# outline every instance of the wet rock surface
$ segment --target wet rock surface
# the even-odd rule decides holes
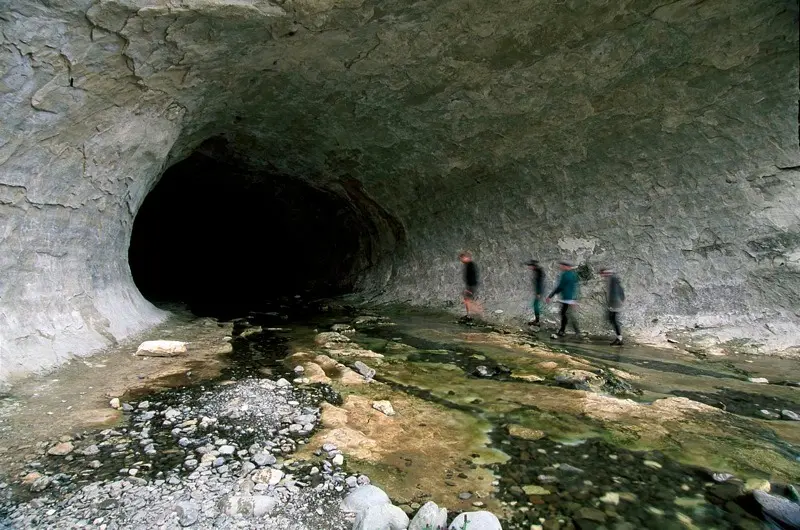
[[[69,528],[87,524],[117,528],[227,527],[324,530],[421,527],[432,522],[460,530],[464,520],[507,530],[609,528],[760,528],[765,520],[793,521],[795,496],[788,481],[770,478],[770,473],[798,477],[782,460],[751,461],[751,476],[685,465],[661,451],[634,451],[625,446],[648,443],[648,431],[660,429],[684,443],[683,452],[704,450],[679,435],[695,430],[696,415],[711,414],[727,437],[712,441],[719,448],[754,452],[750,438],[763,438],[779,459],[793,460],[798,456],[791,444],[733,414],[681,397],[663,398],[647,404],[625,399],[606,388],[610,381],[621,380],[633,390],[643,375],[568,353],[530,344],[512,333],[447,327],[418,329],[382,318],[362,326],[347,336],[358,348],[383,353],[375,362],[375,379],[358,385],[348,385],[345,366],[324,355],[329,341],[315,345],[312,329],[330,329],[329,318],[316,314],[303,318],[253,315],[234,324],[230,365],[215,379],[172,390],[119,398],[124,421],[117,426],[60,437],[28,449],[24,469],[0,487],[0,517],[6,526]],[[329,385],[305,381],[309,358],[330,372]],[[563,402],[572,399],[580,406],[563,413],[548,412],[545,401]],[[276,327],[273,318],[307,330],[294,335]],[[559,375],[575,376],[589,391],[554,380]],[[654,423],[637,426],[628,415],[653,417]],[[539,404],[534,406],[518,400],[535,390]],[[486,378],[471,374],[479,365],[496,372]],[[542,375],[528,381],[513,374]],[[470,431],[463,429],[468,420],[476,422]],[[401,384],[396,373],[410,374]],[[437,385],[427,386],[426,372]]]
[[[800,411],[800,403],[777,397],[755,393],[749,393],[726,388],[719,388],[714,392],[703,393],[698,392],[675,390],[672,394],[689,398],[727,411],[735,414],[770,419],[781,419],[793,421],[800,418],[794,411]]]

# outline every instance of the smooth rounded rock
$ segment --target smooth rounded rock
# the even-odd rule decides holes
[[[776,496],[760,490],[754,490],[753,496],[759,504],[764,512],[766,514],[786,525],[796,528],[800,528],[800,504],[797,504],[786,498]]]
[[[386,504],[390,504],[391,502],[387,494],[379,488],[373,485],[365,485],[357,488],[350,493],[341,501],[340,506],[341,510],[346,513],[359,513],[366,510],[371,507]]]
[[[406,530],[409,525],[409,519],[403,510],[398,507],[388,504],[383,504],[370,506],[366,510],[359,512],[353,526],[353,530]]]
[[[431,501],[422,506],[410,522],[408,530],[429,530],[433,529],[437,530],[446,526],[447,518],[447,508],[438,508],[438,505]]]
[[[478,511],[476,512],[468,512],[458,515],[449,526],[448,530],[463,530],[465,527],[469,530],[503,530],[498,518],[493,513],[486,511]]]

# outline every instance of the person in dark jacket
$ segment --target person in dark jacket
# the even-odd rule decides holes
[[[540,318],[542,299],[544,295],[544,290],[545,272],[537,260],[529,260],[526,264],[533,273],[532,281],[533,285],[533,293],[532,308],[534,312],[534,319],[527,323],[531,326],[540,326]]]
[[[561,309],[561,324],[557,336],[564,337],[567,324],[569,321],[577,336],[580,336],[580,332],[576,318],[573,309],[577,305],[579,296],[579,288],[578,277],[571,262],[563,261],[559,262],[561,272],[557,285],[546,299],[548,304],[557,293],[560,297]]]
[[[623,303],[625,300],[625,294],[618,276],[611,268],[604,268],[600,270],[601,277],[607,280],[607,291],[608,319],[612,326],[616,335],[616,339],[611,344],[612,346],[617,345],[623,345],[623,341],[618,316],[622,308]]]
[[[479,282],[478,270],[470,252],[464,251],[459,254],[459,259],[464,265],[464,279],[465,287],[462,294],[465,307],[467,312],[466,319],[472,319],[471,313],[476,312],[480,312],[480,306],[476,299]]]

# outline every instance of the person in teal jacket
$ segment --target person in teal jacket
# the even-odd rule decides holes
[[[580,332],[576,318],[574,314],[573,307],[577,305],[577,301],[579,297],[579,280],[574,266],[570,262],[564,261],[558,262],[562,271],[557,284],[546,300],[547,304],[556,294],[560,295],[561,311],[561,324],[557,336],[564,337],[567,323],[571,322],[572,327],[576,334],[580,337]]]

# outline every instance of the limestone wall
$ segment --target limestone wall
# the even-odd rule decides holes
[[[725,325],[712,331],[718,338],[751,337],[780,349],[797,343],[800,278],[797,15],[791,2],[764,0],[574,2],[433,0],[413,3],[362,0],[236,1],[216,0],[16,1],[0,1],[0,328],[0,378],[54,364],[72,354],[84,354],[163,318],[133,287],[126,257],[132,221],[143,199],[165,169],[212,135],[225,135],[245,160],[337,190],[361,180],[364,194],[404,225],[406,248],[361,277],[361,287],[379,299],[442,303],[458,293],[457,249],[471,247],[485,272],[487,305],[517,315],[523,308],[527,283],[519,261],[532,255],[547,260],[567,256],[596,265],[610,263],[621,269],[631,301],[627,320],[641,331],[696,324]],[[587,316],[600,309],[588,303]]]

